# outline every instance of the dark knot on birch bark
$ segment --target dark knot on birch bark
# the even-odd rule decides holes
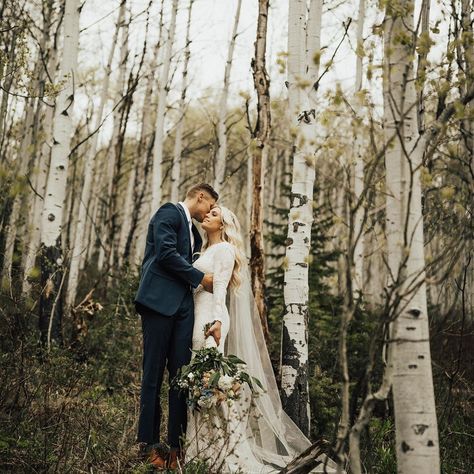
[[[308,196],[302,194],[292,193],[290,199],[292,208],[293,207],[300,207],[308,203]],[[298,199],[300,203],[296,204],[296,202]]]
[[[418,318],[421,314],[421,310],[414,308],[413,308],[408,311],[408,313],[409,315],[415,317],[413,318]]]
[[[315,119],[315,109],[310,109],[312,110],[304,111],[303,111],[299,114],[297,119],[299,123],[303,121],[304,123],[308,124],[312,123],[312,119]]]

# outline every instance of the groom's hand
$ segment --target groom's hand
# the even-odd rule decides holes
[[[207,337],[211,335],[212,335],[215,341],[217,346],[219,346],[220,341],[221,337],[221,330],[222,322],[220,321],[215,321],[212,325],[208,330],[205,335]]]
[[[213,275],[211,274],[205,274],[201,282],[202,285],[205,291],[212,293],[213,293]]]

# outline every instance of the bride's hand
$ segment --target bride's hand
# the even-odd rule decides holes
[[[201,284],[205,291],[212,293],[213,293],[213,275],[211,274],[206,273],[203,278],[201,282]]]
[[[211,335],[212,335],[215,341],[217,346],[219,346],[220,341],[221,337],[221,330],[222,322],[220,321],[214,321],[214,322],[207,331],[205,335],[207,337]]]

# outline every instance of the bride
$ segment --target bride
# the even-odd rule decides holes
[[[253,300],[239,223],[234,213],[223,206],[216,206],[207,214],[202,223],[207,238],[202,252],[193,266],[206,273],[213,273],[213,294],[198,287],[194,292],[195,318],[192,345],[193,350],[215,346],[220,353],[233,354],[246,362],[246,371],[261,381],[266,391],[256,397],[252,395],[248,386],[244,385],[239,389],[240,397],[229,406],[225,403],[217,404],[205,411],[189,411],[186,438],[186,462],[204,462],[210,472],[229,473],[267,473],[276,472],[289,463],[291,459],[309,447],[310,443],[283,410],[257,311]],[[204,327],[210,328],[204,333]]]

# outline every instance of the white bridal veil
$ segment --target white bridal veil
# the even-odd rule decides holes
[[[244,443],[248,443],[253,455],[260,464],[268,466],[273,466],[277,469],[286,466],[292,459],[310,446],[310,442],[285,412],[282,407],[278,389],[272,367],[251,288],[248,269],[244,267],[241,271],[242,282],[238,289],[230,291],[230,328],[227,340],[227,353],[235,355],[247,363],[247,372],[260,380],[266,392],[254,398],[242,396],[239,402],[243,425]]]

